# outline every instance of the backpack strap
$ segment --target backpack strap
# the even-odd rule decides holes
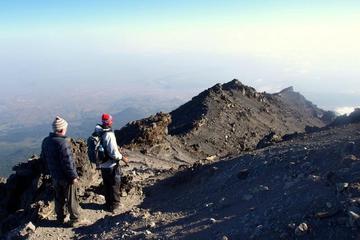
[[[99,137],[100,139],[100,145],[103,147],[105,156],[106,159],[110,159],[108,152],[107,147],[108,146],[104,145],[104,138],[108,131],[103,131]]]

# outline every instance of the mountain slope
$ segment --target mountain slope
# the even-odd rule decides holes
[[[161,148],[161,142],[157,141],[158,149],[167,149],[171,152],[173,147],[181,149],[182,155],[188,155],[182,160],[204,158],[211,156],[222,157],[235,154],[254,149],[260,140],[270,132],[274,132],[280,136],[295,132],[304,132],[306,126],[323,127],[332,120],[332,114],[318,108],[307,100],[300,94],[295,92],[290,88],[276,94],[259,93],[254,89],[244,85],[236,79],[225,84],[218,84],[201,93],[190,101],[170,113],[165,124],[161,123],[162,138],[169,143]],[[142,129],[145,135],[160,124],[154,117],[142,121],[132,122],[116,133],[118,140],[125,145],[130,142],[126,140],[129,131],[136,129]],[[136,138],[131,138],[133,148],[145,149],[148,142],[141,142],[136,146]],[[176,155],[176,150],[171,156]]]
[[[273,146],[211,164],[204,165],[198,164],[145,188],[145,198],[142,204],[131,211],[120,216],[115,216],[108,222],[120,224],[116,225],[108,224],[101,239],[108,239],[124,237],[128,239],[320,239],[358,239],[360,226],[360,123],[327,129],[316,133],[305,134],[290,141],[286,141]]]

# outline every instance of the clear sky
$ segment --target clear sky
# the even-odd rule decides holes
[[[241,1],[227,0],[222,1],[206,0],[121,0],[117,1],[95,0],[30,1],[5,0],[0,2],[0,80],[3,86],[0,91],[1,96],[11,97],[39,95],[52,98],[69,94],[84,94],[97,88],[110,91],[124,89],[124,95],[137,91],[141,94],[148,91],[159,92],[195,93],[218,82],[226,82],[236,78],[262,91],[273,92],[292,85],[322,107],[329,108],[355,106],[360,95],[360,1],[356,0],[311,0],[296,1],[256,0]]]

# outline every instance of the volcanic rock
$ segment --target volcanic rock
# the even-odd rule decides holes
[[[300,225],[296,227],[295,232],[295,233],[297,236],[301,236],[305,235],[308,231],[309,229],[307,224],[305,223],[301,223]]]
[[[171,121],[171,115],[164,113],[157,113],[157,114],[148,118],[142,120],[134,121],[129,123],[119,131],[115,131],[115,133],[118,137],[118,144],[124,146],[124,145],[130,147],[133,145],[140,146],[144,145],[149,146],[153,146],[154,144],[161,143],[168,132],[167,128]]]
[[[20,163],[12,169],[16,172],[8,178],[5,185],[1,183],[1,188],[6,190],[0,202],[0,214],[3,216],[0,221],[1,232],[7,232],[20,226],[20,225],[31,221],[35,224],[41,219],[47,218],[53,211],[53,202],[54,193],[52,187],[50,175],[47,175],[46,166],[41,158],[37,157],[32,157],[28,162]],[[72,150],[77,168],[77,171],[81,180],[79,184],[80,192],[99,175],[91,165],[90,161],[88,160],[86,143],[82,140],[71,140],[72,146]]]
[[[353,112],[348,115],[350,116],[344,115],[340,116],[335,119],[330,125],[329,123],[329,127],[342,126],[353,123],[359,123],[360,121],[360,108],[356,108]]]
[[[29,223],[21,225],[7,234],[5,238],[7,240],[15,240],[24,239],[28,239],[29,236],[35,232],[36,228],[31,221]]]
[[[160,113],[149,118],[130,123],[122,129],[116,132],[118,143],[124,146],[130,147],[134,150],[138,150],[145,154],[151,154],[167,161],[194,163],[194,159],[204,159],[209,156],[217,156],[221,158],[237,154],[254,149],[258,146],[260,148],[280,141],[283,135],[296,132],[304,132],[306,127],[323,127],[330,122],[332,113],[322,110],[304,98],[300,93],[294,92],[292,87],[275,94],[261,93],[235,79],[227,83],[216,85],[202,92],[191,100],[168,114]]]

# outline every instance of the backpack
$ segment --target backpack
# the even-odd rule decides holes
[[[105,161],[105,150],[103,146],[102,145],[102,138],[103,134],[100,135],[93,133],[87,140],[88,155],[90,162],[95,164],[97,166]]]

